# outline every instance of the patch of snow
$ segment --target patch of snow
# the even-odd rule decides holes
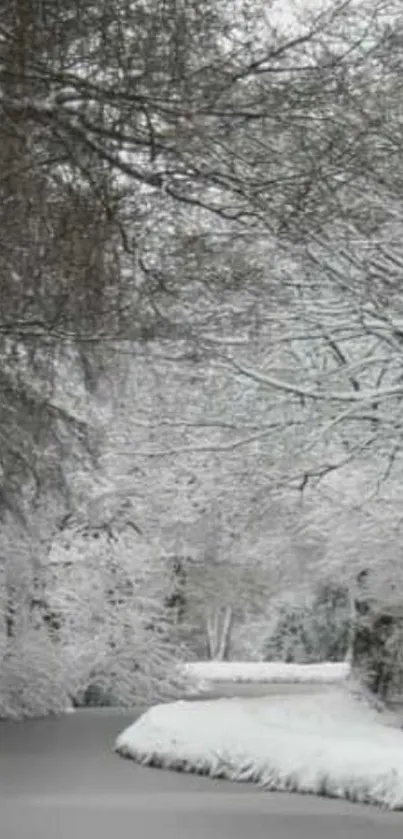
[[[203,688],[216,683],[263,683],[279,684],[294,683],[331,684],[346,680],[350,672],[350,665],[346,662],[326,662],[318,664],[300,664],[280,662],[244,662],[222,661],[200,661],[183,664],[183,672],[188,679]]]
[[[379,805],[391,809],[403,809],[403,732],[392,726],[397,723],[391,714],[377,712],[366,700],[341,684],[314,694],[297,694],[248,699],[235,698],[192,702],[181,701],[153,707],[117,737],[115,748],[117,752],[140,763],[208,775],[240,782],[254,782],[266,789],[316,794]]]

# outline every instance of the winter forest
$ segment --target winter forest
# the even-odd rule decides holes
[[[336,661],[350,655],[366,683],[380,693],[401,689],[403,627],[402,497],[403,457],[403,8],[398,0],[314,0],[289,4],[252,0],[6,0],[0,13],[0,716],[45,714],[73,704],[115,703],[121,705],[173,696],[181,689],[178,662],[205,659]]]

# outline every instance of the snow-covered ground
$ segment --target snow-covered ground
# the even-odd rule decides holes
[[[307,683],[311,684],[336,683],[343,681],[348,677],[350,669],[349,664],[344,662],[326,662],[318,664],[301,665],[292,663],[276,662],[244,662],[222,661],[203,661],[187,663],[183,666],[183,670],[190,683],[195,684],[202,688],[219,683],[268,684],[289,684]]]
[[[120,734],[115,743],[116,751],[139,762],[226,778],[235,781],[257,783],[270,790],[296,791],[349,799],[366,803],[373,803],[393,809],[403,809],[403,734],[391,713],[375,711],[368,701],[339,679],[337,684],[325,684],[324,672],[332,673],[328,666],[321,670],[323,689],[311,694],[294,693],[247,699],[235,698],[191,702],[183,701],[152,707],[136,722]],[[305,676],[295,670],[301,681],[306,680],[313,670],[309,667]],[[273,668],[273,677],[279,683],[282,670]]]

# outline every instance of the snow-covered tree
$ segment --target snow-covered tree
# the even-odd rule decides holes
[[[95,526],[89,506],[101,480],[116,499],[132,498],[134,523],[155,557],[192,551],[211,574],[233,575],[232,597],[219,633],[218,608],[209,621],[210,648],[222,653],[234,610],[246,612],[240,581],[262,562],[275,592],[297,574],[302,580],[313,563],[331,561],[337,534],[323,520],[326,503],[313,493],[304,510],[290,490],[312,489],[312,480],[365,461],[372,451],[385,460],[385,473],[398,464],[400,448],[399,247],[393,243],[400,216],[398,93],[401,14],[394,1],[314,4],[289,28],[273,4],[173,2],[53,3],[2,3],[0,160],[1,224],[0,410],[1,528],[5,535],[1,571],[4,672],[16,672],[17,659],[35,644],[52,672],[61,632],[66,655],[74,638],[90,636],[94,620],[88,593],[105,616],[97,648],[106,681],[112,673],[107,651],[112,635],[125,662],[125,625],[134,630],[123,604],[118,620],[105,592],[113,588],[110,575],[134,582],[125,546],[102,548],[102,574],[89,548],[87,558],[60,587],[65,615],[58,629],[57,609],[40,606],[50,545],[59,539],[65,515],[80,512],[89,529]],[[221,523],[215,559],[208,558],[207,534],[218,509]],[[118,680],[121,699],[131,696],[130,668],[123,664]],[[134,620],[142,621],[140,594]],[[386,230],[387,251],[377,247]],[[360,562],[357,542],[350,548]]]

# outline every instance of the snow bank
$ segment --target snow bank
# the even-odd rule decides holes
[[[209,684],[229,682],[238,683],[266,683],[277,684],[294,683],[331,684],[343,681],[348,677],[350,670],[349,664],[342,662],[335,663],[331,662],[305,665],[280,662],[250,662],[203,661],[186,663],[184,667],[185,676],[190,680],[204,686]]]
[[[116,739],[115,751],[140,763],[211,775],[240,782],[255,782],[267,789],[318,794],[381,805],[391,809],[403,809],[403,732],[392,727],[393,717],[378,713],[365,702],[340,685],[316,694],[273,695],[269,698],[242,699],[238,698],[191,702],[182,701],[153,707]]]

